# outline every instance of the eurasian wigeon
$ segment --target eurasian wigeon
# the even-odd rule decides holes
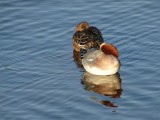
[[[119,53],[116,47],[111,44],[107,43],[102,43],[99,50],[92,50],[87,52],[84,56],[82,60],[82,64],[85,70],[90,73],[96,75],[111,75],[117,73],[120,67],[120,63],[118,57],[119,57]]]

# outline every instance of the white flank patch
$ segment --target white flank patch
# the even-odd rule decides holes
[[[87,61],[93,61],[95,59],[87,59]]]

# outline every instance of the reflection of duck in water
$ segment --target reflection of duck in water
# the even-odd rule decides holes
[[[121,86],[121,82],[120,75],[118,73],[113,75],[106,76],[98,75],[94,75],[87,72],[84,72],[82,79],[82,84],[84,85],[84,89],[89,91],[93,91],[93,92],[107,96],[109,96],[113,98],[119,98],[121,95],[122,90]],[[91,97],[93,100],[99,103],[109,107],[118,107],[116,104],[111,101],[98,99],[96,96]]]
[[[84,72],[82,80],[82,82],[85,86],[85,90],[86,89],[90,91],[93,91],[97,93],[109,96],[116,97],[120,97],[122,89],[121,86],[121,82],[120,75],[118,73],[113,75],[106,76],[98,75],[94,75],[87,72]]]
[[[74,52],[73,50],[74,56],[74,58],[77,60],[81,58],[87,51],[88,50],[92,48],[96,48],[99,49],[100,44],[104,42],[102,35],[99,29],[93,26],[88,26],[90,25],[86,22],[83,22],[79,23],[76,27],[76,31],[73,36],[73,46]]]
[[[99,75],[111,75],[117,73],[120,67],[120,63],[118,59],[119,54],[117,49],[111,44],[106,43],[102,43],[100,46],[100,50],[92,50],[88,52],[85,54],[83,59],[82,60],[83,67],[84,67],[86,71],[92,74]]]

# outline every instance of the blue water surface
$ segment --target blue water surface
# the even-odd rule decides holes
[[[93,0],[46,0],[42,1],[36,0],[1,0],[0,3],[0,85],[0,120],[99,120],[107,120],[105,119],[115,120],[119,119],[126,120],[158,120],[160,117],[160,89],[159,85],[160,65],[160,13],[159,0],[103,0],[99,1]],[[97,93],[91,90],[87,90],[85,85],[81,83],[84,72],[83,68],[78,67],[73,58],[72,43],[72,37],[75,31],[75,25],[82,21],[86,21],[100,29],[104,37],[105,41],[114,44],[118,49],[120,53],[121,68],[119,72],[121,81],[122,90],[118,97],[108,96]]]

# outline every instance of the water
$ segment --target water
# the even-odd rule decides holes
[[[0,58],[0,120],[83,120],[95,120],[99,119],[104,120],[108,119],[113,120],[118,119],[129,120],[158,120],[160,117],[159,113],[160,95],[159,79],[160,57],[159,47],[160,47],[160,13],[159,0],[136,0],[132,1],[126,0],[117,1],[113,0],[102,1],[86,0],[77,1],[57,0],[34,1],[28,0],[1,0],[0,3]],[[101,30],[106,42],[114,44],[120,50],[120,60],[122,64],[119,74],[121,81],[118,85],[122,90],[116,96],[99,94],[96,89],[90,89],[81,81],[84,73],[83,68],[78,67],[74,61],[72,51],[72,36],[75,29],[75,25],[82,21],[87,21],[92,25],[96,26]]]

